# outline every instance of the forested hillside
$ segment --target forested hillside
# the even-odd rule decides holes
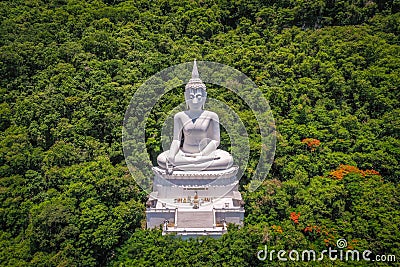
[[[371,250],[374,254],[394,254],[400,261],[400,35],[400,1],[354,0],[350,1],[294,0],[257,1],[171,0],[145,1],[12,0],[0,2],[0,200],[0,266],[236,266],[279,265],[277,261],[258,261],[257,251],[267,245],[270,250],[313,249],[319,251],[336,246],[336,239],[345,238],[352,249]],[[277,144],[274,164],[262,186],[255,192],[246,191],[246,176],[241,183],[246,205],[245,227],[239,229],[234,226],[220,239],[183,240],[162,236],[159,230],[143,230],[146,194],[137,186],[125,163],[121,143],[123,115],[136,89],[149,77],[167,67],[195,59],[229,65],[246,74],[259,86],[270,105],[276,122]],[[160,128],[164,117],[156,115],[170,112],[170,105],[159,105],[148,124],[147,150],[153,156],[161,151]],[[257,129],[250,129],[252,153],[246,174],[251,174],[255,167],[259,148]],[[219,90],[210,86],[209,95],[233,106],[239,102],[229,90]],[[251,127],[254,120],[249,109],[237,107],[239,116]],[[165,96],[167,101],[183,100],[183,91]],[[314,264],[344,266],[350,263],[326,260]],[[350,262],[363,267],[366,262]],[[230,142],[224,133],[222,143]]]

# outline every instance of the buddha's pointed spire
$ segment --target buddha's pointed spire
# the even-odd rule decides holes
[[[192,76],[185,88],[186,90],[190,88],[195,88],[193,89],[200,88],[206,90],[206,86],[205,85],[200,78],[200,76],[198,70],[196,59],[194,59],[193,67],[192,72]]]
[[[192,79],[198,79],[200,78],[199,75],[197,66],[196,59],[194,59],[194,61],[192,73]]]

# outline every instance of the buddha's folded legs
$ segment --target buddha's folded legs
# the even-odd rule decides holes
[[[175,157],[175,161],[173,163],[173,168],[180,170],[220,170],[229,168],[233,165],[233,161],[232,156],[227,152],[219,149],[207,156],[198,156],[194,157],[188,156],[184,152],[180,150]],[[165,151],[158,156],[157,161],[159,166],[165,169],[167,168],[166,164],[169,151]]]

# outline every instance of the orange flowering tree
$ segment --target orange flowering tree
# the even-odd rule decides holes
[[[330,176],[339,180],[343,179],[344,176],[350,173],[361,174],[362,176],[371,175],[379,175],[381,174],[377,171],[372,169],[370,170],[361,170],[358,168],[354,166],[349,165],[345,165],[341,164],[336,170],[330,172]]]
[[[296,213],[297,212],[291,212],[290,215],[290,219],[296,224],[297,224],[300,222],[298,221],[300,217],[300,212]]]
[[[307,147],[311,149],[311,151],[315,151],[316,148],[320,146],[320,140],[311,138],[306,138],[301,141],[301,142],[307,145]]]

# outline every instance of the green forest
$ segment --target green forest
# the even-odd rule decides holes
[[[304,266],[365,266],[365,261],[333,261],[326,257],[322,262],[260,261],[256,253],[267,245],[269,250],[313,249],[317,252],[335,246],[338,239],[347,239],[348,249],[371,250],[373,255],[395,255],[397,262],[368,262],[374,266],[397,265],[400,258],[400,0],[374,0],[236,0],[179,0],[132,1],[110,0],[12,0],[0,2],[0,200],[0,266]],[[259,134],[251,111],[230,91],[210,86],[209,96],[225,102],[235,110],[249,131],[251,150],[250,160],[240,185],[246,208],[244,227],[229,225],[229,232],[218,239],[204,238],[185,240],[172,236],[161,236],[161,229],[145,230],[145,205],[148,195],[136,183],[125,162],[122,146],[122,131],[124,114],[135,91],[151,76],[164,69],[193,59],[222,63],[241,71],[254,81],[268,101],[275,119],[277,138],[275,158],[271,169],[261,186],[254,192],[247,191],[248,177],[254,171],[260,148]],[[178,88],[155,107],[146,127],[146,148],[152,158],[162,151],[160,127],[175,103],[183,102],[183,91]],[[229,138],[223,131],[221,144],[229,147]]]

